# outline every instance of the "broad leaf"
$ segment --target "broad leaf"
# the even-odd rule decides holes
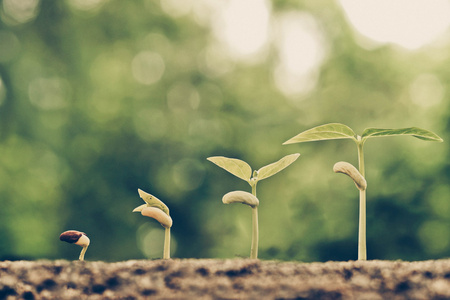
[[[364,140],[371,137],[382,137],[386,136],[407,135],[412,136],[424,140],[429,141],[433,141],[442,142],[443,140],[439,136],[432,132],[427,130],[415,127],[409,127],[411,128],[389,129],[385,129],[369,128],[364,131],[362,135],[362,139]]]
[[[215,157],[210,157],[206,159],[210,161],[234,175],[248,182],[249,182],[251,177],[252,173],[251,167],[245,162],[241,160],[232,158],[229,158],[221,156],[213,156]]]
[[[261,168],[257,171],[257,180],[261,180],[269,177],[279,172],[287,167],[295,161],[300,155],[299,153],[295,153],[295,154],[288,155],[276,162],[268,165]]]
[[[331,123],[312,128],[303,132],[283,143],[284,144],[288,144],[304,142],[325,140],[338,139],[352,139],[356,141],[356,136],[352,129],[345,125],[338,123]]]
[[[156,207],[160,209],[169,216],[169,208],[160,200],[154,196],[140,189],[138,189],[139,196],[146,202],[149,207]],[[142,205],[133,210],[134,211],[142,211],[143,207]]]

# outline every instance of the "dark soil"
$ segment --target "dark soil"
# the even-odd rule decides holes
[[[0,261],[0,299],[140,299],[144,298],[157,299],[359,299],[450,299],[450,259],[418,262],[384,261],[307,263],[267,261],[244,259],[216,260],[209,259],[174,259],[170,260],[134,260],[114,263],[67,261]]]

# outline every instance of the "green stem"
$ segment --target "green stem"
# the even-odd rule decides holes
[[[364,158],[363,145],[364,147],[364,141],[361,140],[361,137],[358,136],[357,146],[358,148],[358,155],[359,171],[363,177],[365,177],[365,173]]]
[[[170,259],[170,227],[165,227],[165,237],[163,255],[163,259]]]
[[[359,215],[359,223],[358,244],[358,260],[367,260],[366,239],[366,189],[360,191]],[[360,139],[362,138],[358,136],[357,147],[358,145],[358,153],[359,171],[363,177],[365,177],[364,156],[363,147],[365,142]]]
[[[258,242],[259,238],[258,221],[258,210],[257,206],[253,206],[255,207],[252,207],[252,238],[251,251],[250,258],[253,259],[257,259],[258,255]],[[256,198],[256,182],[252,187],[252,193]]]
[[[80,254],[79,259],[80,261],[84,261],[84,256],[87,250],[88,246],[83,246],[83,247]]]
[[[252,208],[252,230],[253,228],[252,234],[252,238],[251,253],[250,258],[253,259],[257,259],[258,253],[258,238],[259,240],[258,233],[258,210],[257,206],[253,207]]]
[[[359,230],[358,251],[358,260],[367,260],[366,241],[366,194],[365,190],[360,190],[360,202],[359,223]]]

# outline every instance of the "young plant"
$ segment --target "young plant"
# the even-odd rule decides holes
[[[169,210],[167,206],[160,200],[151,194],[147,193],[140,189],[137,190],[140,196],[146,203],[135,208],[132,212],[141,212],[142,215],[156,219],[165,229],[165,235],[163,255],[163,259],[170,259],[170,229],[172,226],[172,219],[169,214]]]
[[[351,139],[356,143],[358,152],[359,171],[350,164],[345,162],[340,162],[334,165],[334,171],[340,173],[344,173],[352,178],[360,192],[359,232],[358,249],[358,260],[367,260],[366,247],[366,190],[367,184],[365,178],[364,152],[363,149],[365,143],[369,138],[378,137],[409,135],[425,141],[433,141],[442,142],[443,140],[437,135],[430,131],[415,127],[396,129],[387,129],[371,128],[365,129],[361,136],[355,134],[352,129],[345,125],[338,123],[330,123],[307,130],[295,136],[282,144],[289,144],[313,141],[340,139]]]
[[[210,161],[234,175],[248,182],[252,189],[252,193],[237,191],[231,192],[225,195],[222,200],[225,204],[237,202],[249,205],[252,209],[252,241],[250,258],[256,259],[258,255],[258,241],[259,237],[258,228],[258,209],[259,201],[256,196],[256,186],[259,181],[269,177],[279,172],[287,167],[295,161],[300,156],[299,153],[288,155],[274,163],[270,164],[252,172],[251,166],[242,160],[220,156],[217,156],[206,158]]]
[[[82,261],[84,260],[84,256],[90,243],[90,240],[84,232],[77,231],[73,230],[63,232],[60,236],[60,240],[63,241],[73,244],[79,245],[79,246],[83,247],[78,260]]]

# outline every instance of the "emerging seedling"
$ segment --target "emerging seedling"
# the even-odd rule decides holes
[[[84,256],[90,243],[90,240],[84,232],[77,231],[73,230],[63,232],[60,236],[60,240],[63,241],[73,244],[79,245],[79,246],[83,247],[78,260],[82,261],[84,260]]]
[[[146,203],[135,208],[132,212],[141,212],[142,215],[156,219],[165,229],[165,237],[163,255],[163,259],[170,259],[170,229],[172,226],[172,219],[169,214],[169,210],[167,206],[160,200],[151,194],[147,193],[140,189],[137,190],[140,196]]]
[[[245,204],[250,206],[252,210],[252,241],[250,258],[256,259],[258,255],[258,241],[259,237],[258,230],[258,209],[259,201],[256,196],[256,184],[261,180],[269,177],[279,172],[287,167],[295,161],[300,156],[299,153],[288,155],[274,163],[270,164],[252,172],[251,167],[244,161],[237,159],[220,156],[217,156],[206,158],[210,161],[234,175],[248,182],[252,189],[252,194],[241,191],[234,191],[224,195],[222,201],[226,204],[237,202]]]
[[[352,178],[360,192],[359,232],[358,251],[358,260],[367,260],[366,247],[366,192],[367,184],[365,178],[364,154],[363,147],[368,138],[388,136],[409,135],[427,141],[432,141],[443,142],[442,138],[430,131],[415,127],[396,129],[385,129],[371,128],[365,129],[361,136],[355,134],[352,129],[345,125],[338,123],[330,123],[307,130],[290,139],[282,144],[289,144],[313,141],[340,139],[351,139],[357,144],[358,153],[359,171],[349,163],[341,162],[334,165],[334,172],[344,173]]]

